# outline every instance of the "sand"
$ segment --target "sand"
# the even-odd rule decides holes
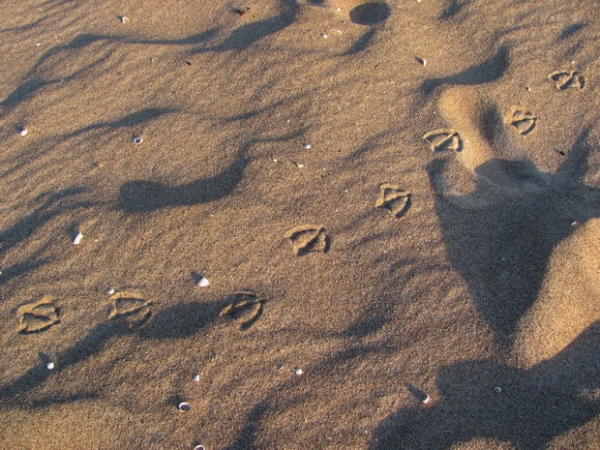
[[[25,0],[0,3],[3,63],[0,67],[0,432],[2,449],[190,449],[202,444],[207,449],[591,449],[600,446],[600,151],[600,4],[595,0],[421,0],[394,0],[373,4],[355,0],[143,1]]]

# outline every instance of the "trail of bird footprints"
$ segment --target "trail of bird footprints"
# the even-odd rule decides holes
[[[375,207],[378,208],[386,209],[391,216],[395,218],[399,218],[405,215],[409,209],[411,204],[411,193],[401,189],[397,186],[389,184],[381,184],[379,195],[375,203]]]
[[[115,293],[111,298],[112,302],[112,309],[108,317],[110,319],[116,319],[124,321],[131,328],[140,328],[147,324],[152,315],[152,303],[141,298],[135,294],[126,292]]]
[[[45,296],[37,302],[24,305],[18,308],[16,313],[19,321],[17,332],[23,334],[40,332],[48,329],[54,325],[60,323],[60,311],[54,304],[54,299],[50,296]]]
[[[549,79],[555,82],[556,88],[559,90],[573,89],[580,90],[584,88],[585,84],[585,80],[582,74],[581,74],[576,71],[555,71],[548,76]]]
[[[512,115],[510,122],[511,125],[515,127],[518,132],[522,135],[527,135],[535,129],[537,121],[537,117],[530,112],[529,111],[515,110]]]
[[[251,291],[242,291],[232,294],[229,298],[229,304],[221,310],[219,316],[229,317],[239,324],[239,329],[243,331],[249,329],[262,315],[264,308],[265,299],[257,297],[257,294]]]
[[[284,235],[292,242],[294,252],[296,256],[301,256],[311,252],[321,252],[326,253],[329,248],[329,237],[327,236],[325,227],[312,225],[304,225],[293,228]]]
[[[462,150],[462,141],[459,135],[456,131],[448,129],[438,129],[429,132],[422,136],[422,139],[426,140],[430,145],[432,151],[436,153],[448,150],[459,152]]]

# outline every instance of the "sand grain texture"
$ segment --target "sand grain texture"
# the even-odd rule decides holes
[[[200,443],[211,449],[597,448],[600,442],[598,265],[600,201],[600,9],[596,0],[517,1],[391,0],[374,3],[354,0],[144,1],[8,1],[0,4],[3,57],[0,82],[0,448],[189,449]],[[28,312],[23,309],[46,297],[53,303]],[[36,330],[22,333],[25,313]],[[176,408],[183,400],[191,405],[188,412]],[[198,273],[211,282],[198,287]]]

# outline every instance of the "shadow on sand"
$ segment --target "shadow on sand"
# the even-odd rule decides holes
[[[448,449],[456,444],[469,441],[475,438],[492,438],[512,443],[516,448],[531,450],[545,448],[555,438],[590,421],[600,413],[600,402],[596,393],[600,385],[600,322],[596,322],[587,329],[572,343],[556,356],[535,366],[529,370],[521,370],[487,360],[466,361],[452,364],[440,370],[437,376],[437,384],[440,401],[430,406],[424,405],[403,409],[384,420],[377,428],[370,448],[374,450],[415,448],[426,449]]]

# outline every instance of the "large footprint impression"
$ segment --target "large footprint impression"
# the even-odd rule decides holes
[[[478,313],[486,320],[501,346],[513,346],[520,320],[539,301],[551,256],[559,244],[573,234],[576,224],[582,225],[600,215],[600,189],[586,185],[583,181],[587,168],[587,159],[593,149],[585,129],[573,144],[560,168],[554,173],[541,172],[529,159],[527,153],[516,144],[497,105],[484,97],[477,87],[451,87],[440,95],[439,109],[442,116],[465,140],[462,152],[437,157],[427,167],[431,185],[437,193],[436,209],[443,232],[447,258],[468,284]],[[513,125],[523,132],[531,130],[536,117],[526,112],[516,111]],[[568,327],[570,323],[584,323],[574,317],[584,309],[565,307],[561,323]],[[566,303],[577,301],[566,294],[561,297]],[[546,324],[557,332],[555,324]]]

